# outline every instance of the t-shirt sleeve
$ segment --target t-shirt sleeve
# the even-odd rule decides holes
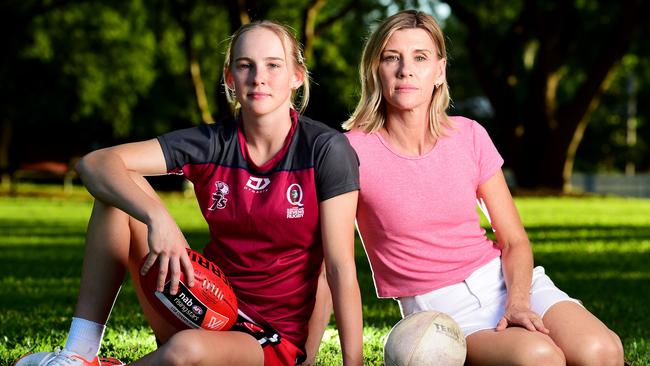
[[[359,189],[359,161],[356,153],[350,145],[347,138],[342,133],[336,133],[332,135],[329,135],[327,140],[322,145],[317,152],[316,163],[316,180],[318,199],[321,202],[330,198],[352,191]]]
[[[482,184],[494,175],[503,165],[504,161],[484,127],[473,121],[474,145],[474,150],[479,172],[478,177],[478,185]]]
[[[161,146],[166,163],[168,174],[184,174],[187,178],[191,180],[191,175],[189,169],[189,164],[203,163],[211,161],[217,146],[213,132],[208,125],[201,125],[201,126],[173,131],[162,135],[157,138]]]

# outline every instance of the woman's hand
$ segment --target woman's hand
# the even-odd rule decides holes
[[[527,306],[515,304],[507,306],[504,314],[496,328],[497,331],[501,331],[510,326],[520,326],[531,331],[538,331],[545,334],[549,334],[549,330],[544,325],[541,316],[534,312]]]
[[[165,209],[159,211],[160,215],[147,224],[148,228],[148,239],[149,253],[141,269],[141,274],[145,275],[158,260],[159,268],[157,279],[157,291],[162,291],[168,274],[170,278],[170,294],[174,295],[178,292],[181,270],[185,275],[186,282],[189,287],[193,287],[194,273],[192,265],[186,250],[189,246],[181,231],[173,219]]]

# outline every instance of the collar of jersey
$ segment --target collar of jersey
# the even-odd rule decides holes
[[[283,146],[271,159],[261,166],[256,165],[251,159],[247,148],[245,136],[243,132],[241,116],[237,122],[237,135],[241,151],[242,154],[250,167],[254,170],[261,173],[267,172],[270,170],[285,156],[296,129],[298,121],[298,113],[292,108],[289,110],[292,123],[291,129],[285,139]]]

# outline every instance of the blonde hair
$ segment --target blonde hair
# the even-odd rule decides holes
[[[381,81],[379,74],[379,69],[381,54],[389,39],[397,30],[419,28],[425,30],[431,37],[438,52],[437,57],[446,59],[446,51],[443,33],[435,19],[431,16],[423,12],[412,10],[405,10],[391,16],[384,20],[370,36],[365,45],[359,69],[361,85],[361,97],[352,115],[342,126],[346,130],[356,128],[368,133],[375,132],[384,126],[386,119],[385,101],[383,97]],[[448,86],[445,79],[439,86],[434,88],[432,101],[430,107],[429,129],[433,136],[437,138],[444,135],[444,127],[451,127],[451,123],[447,117],[446,111],[450,101]]]
[[[302,93],[297,92],[300,88],[293,91],[291,96],[292,108],[296,109],[299,113],[303,113],[307,106],[309,100],[310,90],[310,85],[308,71],[303,55],[302,47],[289,27],[273,21],[267,20],[250,22],[242,26],[230,37],[226,50],[225,58],[222,77],[228,102],[234,115],[238,115],[241,105],[237,100],[233,89],[229,88],[226,82],[226,73],[230,68],[234,61],[234,56],[233,51],[236,44],[240,37],[245,33],[256,28],[264,28],[273,32],[280,38],[286,55],[290,56],[294,67],[303,74]],[[294,101],[299,93],[300,101],[297,108],[294,105]]]

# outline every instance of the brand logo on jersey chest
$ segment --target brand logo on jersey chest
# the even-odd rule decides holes
[[[250,176],[246,184],[246,188],[254,192],[255,193],[261,193],[266,192],[269,190],[267,188],[271,182],[270,178],[265,177],[263,178]]]

